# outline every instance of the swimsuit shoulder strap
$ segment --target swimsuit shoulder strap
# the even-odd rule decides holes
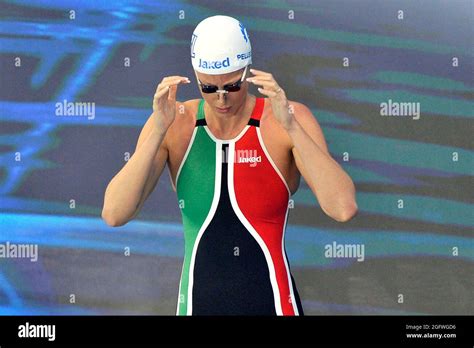
[[[256,103],[254,108],[250,119],[249,120],[248,125],[253,125],[251,126],[259,127],[260,123],[260,121],[263,111],[265,102],[265,98],[256,98]]]
[[[201,99],[199,103],[198,110],[196,117],[196,126],[203,126],[207,124],[205,119],[204,110],[204,99]]]

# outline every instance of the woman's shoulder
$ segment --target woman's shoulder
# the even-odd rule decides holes
[[[176,139],[180,139],[183,137],[183,133],[187,134],[193,129],[196,121],[196,115],[198,108],[199,103],[201,99],[193,99],[182,102],[180,101],[176,101],[176,113],[175,118],[173,122],[167,132],[166,139],[167,142],[172,142]]]
[[[191,112],[192,115],[198,109],[199,103],[202,99],[191,99],[183,102],[177,101],[177,110],[178,114],[182,109],[181,113],[183,113],[183,111]]]

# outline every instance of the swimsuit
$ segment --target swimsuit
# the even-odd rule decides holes
[[[185,241],[185,253],[178,296],[177,315],[303,315],[301,304],[289,266],[284,245],[284,236],[288,214],[290,191],[285,180],[269,155],[263,141],[259,126],[266,98],[256,98],[256,103],[249,121],[240,134],[233,139],[223,140],[216,138],[207,127],[204,111],[204,100],[200,101],[195,127],[189,144],[177,174],[176,190],[183,220]]]

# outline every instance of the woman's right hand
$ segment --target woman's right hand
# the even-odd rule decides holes
[[[165,132],[174,121],[176,110],[176,96],[178,85],[181,83],[190,83],[190,81],[187,77],[179,76],[169,76],[164,78],[157,87],[153,101],[153,116],[155,120],[155,124],[158,130]]]

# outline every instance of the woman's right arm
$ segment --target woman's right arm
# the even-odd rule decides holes
[[[144,203],[153,190],[166,164],[168,153],[164,139],[169,126],[173,123],[176,111],[176,92],[178,84],[187,83],[187,78],[178,76],[165,77],[158,86],[154,97],[152,114],[141,131],[134,154],[125,165],[115,176],[108,185],[105,193],[102,217],[107,224],[114,227],[123,225],[137,216]]]

